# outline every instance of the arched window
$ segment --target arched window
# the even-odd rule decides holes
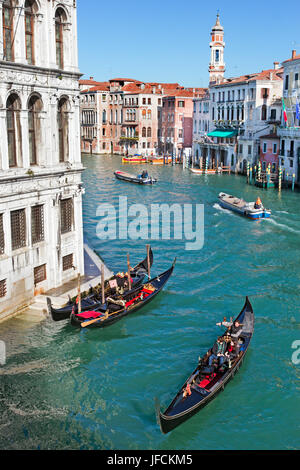
[[[151,111],[152,110],[148,109],[147,114],[147,119],[151,119]]]
[[[15,94],[12,94],[8,99],[6,105],[7,110],[6,113],[7,136],[8,142],[8,147],[9,167],[21,166],[21,137],[20,114],[21,105],[19,97]]]
[[[57,119],[58,125],[59,147],[59,162],[63,162],[68,161],[68,145],[69,139],[68,132],[69,134],[68,127],[68,101],[66,98],[62,98],[59,102],[58,107]]]
[[[28,124],[29,146],[29,157],[30,165],[36,165],[38,162],[38,157],[39,145],[38,145],[41,140],[40,113],[42,109],[42,103],[41,99],[37,96],[32,96],[29,101],[28,106]]]
[[[65,18],[65,14],[62,8],[58,8],[55,15],[55,30],[56,52],[56,63],[60,70],[64,68],[64,53],[63,48],[64,50],[63,33],[63,26]]]
[[[13,40],[13,31],[14,27],[13,14],[14,10],[13,9],[12,0],[5,0],[3,4],[3,47],[4,59],[8,61],[14,61]]]
[[[26,0],[25,3],[25,40],[26,54],[26,58],[29,64],[34,64],[34,14],[37,10],[37,6],[35,0]]]
[[[147,130],[147,137],[151,137],[151,127],[148,127]]]
[[[104,125],[106,122],[107,117],[106,116],[106,110],[103,110],[102,117],[102,121]]]
[[[142,130],[142,137],[146,137],[146,127],[143,127]]]

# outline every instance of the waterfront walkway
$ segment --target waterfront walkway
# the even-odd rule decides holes
[[[47,303],[47,297],[50,298],[54,307],[59,308],[63,306],[68,301],[69,295],[71,298],[77,295],[78,281],[76,278],[57,288],[51,290],[42,295],[35,297],[33,304],[20,313],[27,316],[41,318],[48,316]],[[113,274],[107,267],[99,256],[86,244],[84,244],[84,258],[85,274],[82,276],[80,281],[81,285],[81,291],[84,291],[101,283],[101,277],[102,265],[104,265],[104,275],[105,279],[110,278]]]

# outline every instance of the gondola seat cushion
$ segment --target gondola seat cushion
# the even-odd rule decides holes
[[[84,319],[95,319],[102,316],[103,314],[100,312],[93,311],[89,311],[87,312],[80,312],[82,313],[75,315],[78,317]]]

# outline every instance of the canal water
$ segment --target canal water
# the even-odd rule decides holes
[[[84,156],[86,193],[84,197],[84,234],[87,241],[98,252],[112,271],[126,270],[128,252],[132,266],[145,257],[147,240],[121,240],[107,241],[98,239],[96,231],[99,220],[95,212],[100,204],[109,203],[117,207],[120,194],[128,197],[128,206],[134,203],[205,204],[205,236],[203,249],[196,251],[186,251],[185,240],[157,240],[151,242],[154,254],[153,274],[162,272],[177,258],[175,271],[164,290],[154,301],[143,309],[106,329],[78,330],[71,327],[67,321],[55,323],[48,319],[41,322],[22,316],[0,324],[0,339],[6,343],[7,355],[6,366],[0,366],[0,448],[14,449],[299,449],[299,388],[300,366],[292,359],[294,342],[300,339],[299,291],[300,285],[300,194],[285,190],[280,197],[275,190],[263,191],[253,186],[246,185],[244,177],[232,175],[196,176],[178,166],[161,167],[147,166],[148,171],[159,180],[155,186],[143,187],[115,180],[113,171],[120,168],[139,173],[141,166],[122,166],[120,157],[98,157]],[[215,400],[194,417],[168,435],[162,435],[156,422],[154,398],[159,398],[163,409],[197,364],[198,357],[207,351],[221,331],[215,322],[237,315],[243,306],[247,294],[251,299],[256,316],[255,332],[249,352],[239,373]],[[221,190],[253,201],[259,194],[265,205],[272,210],[272,219],[259,222],[251,221],[220,208],[216,199]]]

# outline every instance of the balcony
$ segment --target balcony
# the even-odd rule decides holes
[[[280,126],[277,131],[278,136],[284,138],[300,139],[300,127],[288,127]]]
[[[120,136],[120,140],[123,141],[137,141],[139,140],[139,136],[138,134],[134,134],[134,136],[125,136],[124,134]]]
[[[217,120],[213,121],[216,128],[233,129],[243,128],[244,124],[244,121],[242,120]]]

